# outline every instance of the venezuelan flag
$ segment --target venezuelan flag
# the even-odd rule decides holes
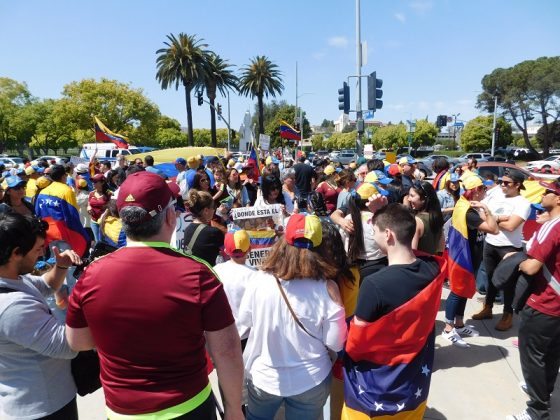
[[[435,338],[434,325],[439,306],[443,281],[447,274],[445,258],[435,257],[441,270],[434,280],[412,299],[374,322],[359,326],[351,322],[346,348],[347,355],[344,370],[344,387],[345,401],[341,418],[345,420],[394,419],[422,419],[429,391],[433,362]]]
[[[448,236],[448,266],[450,286],[452,291],[459,296],[471,299],[476,291],[476,286],[474,269],[468,241],[468,231],[466,221],[466,214],[470,207],[470,203],[462,195],[457,202],[454,210]]]
[[[102,237],[102,241],[116,248],[120,248],[126,245],[126,236],[122,228],[122,221],[117,217],[111,216],[107,216],[103,222]]]
[[[110,130],[96,117],[94,117],[95,121],[95,133],[96,141],[105,142],[111,142],[115,144],[119,148],[128,149],[128,140],[125,136],[114,133]]]
[[[247,160],[247,165],[253,167],[253,172],[252,177],[253,181],[258,182],[261,175],[260,168],[259,170],[258,160],[255,148],[251,145],[251,150]]]
[[[280,137],[291,140],[301,140],[301,132],[296,130],[296,129],[285,121],[281,119],[280,132]]]
[[[251,245],[251,249],[267,248],[272,247],[275,242],[276,242],[277,238],[276,232],[273,230],[265,230],[261,231],[249,230],[247,232],[249,236]]]
[[[37,215],[49,224],[46,240],[47,244],[56,240],[63,240],[69,243],[72,248],[78,255],[83,256],[88,248],[90,240],[89,236],[80,221],[76,200],[74,193],[70,187],[60,182],[52,182],[49,186],[42,190],[37,197],[35,203],[35,211]]]
[[[536,205],[540,203],[543,195],[546,189],[540,185],[538,180],[526,180],[524,183],[525,188],[520,191],[521,195],[531,202],[531,212],[529,217],[526,221],[523,226],[523,237],[527,240],[531,238],[534,232],[535,232],[539,229],[541,225],[536,222],[536,216],[538,208]]]

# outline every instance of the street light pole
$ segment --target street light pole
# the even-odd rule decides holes
[[[356,126],[358,135],[356,148],[358,153],[362,153],[361,149],[363,129],[361,95],[361,68],[362,64],[361,37],[361,23],[360,0],[356,0],[356,52],[357,78],[357,91],[356,114]]]
[[[229,126],[230,118],[230,94],[228,89],[227,93],[228,109],[228,149],[228,153],[231,149],[231,130]]]
[[[453,118],[454,116],[453,134],[453,150],[456,150],[456,135],[457,125],[456,127],[457,117],[461,114],[459,113],[455,114],[452,114]]]

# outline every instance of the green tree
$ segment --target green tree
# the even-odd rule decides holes
[[[228,90],[237,90],[238,80],[231,70],[232,66],[218,55],[212,52],[208,52],[205,56],[205,69],[203,73],[203,84],[205,87],[210,104],[211,130],[211,138],[213,147],[217,146],[216,129],[215,102],[217,91],[223,96],[227,95]]]
[[[316,134],[311,137],[311,141],[313,150],[321,150],[323,147],[324,136],[321,134]]]
[[[164,42],[166,47],[156,51],[157,56],[156,61],[157,70],[156,75],[156,79],[164,90],[171,86],[175,85],[177,91],[180,85],[184,88],[185,94],[187,117],[188,141],[190,146],[194,145],[192,118],[191,91],[197,84],[201,83],[205,67],[205,60],[210,51],[204,50],[209,46],[196,38],[196,35],[187,35],[181,32],[177,37],[172,34],[167,36],[168,41]]]
[[[438,135],[438,130],[435,124],[429,122],[425,120],[417,120],[415,130],[412,137],[412,147],[417,148],[420,146],[431,146],[435,144],[437,133]]]
[[[373,135],[372,139],[372,143],[376,149],[387,148],[396,150],[400,147],[407,146],[408,144],[407,128],[404,123],[400,123],[396,125],[388,125],[377,129]]]
[[[53,150],[56,155],[58,148],[63,148],[65,155],[69,148],[77,146],[77,142],[73,136],[76,126],[70,122],[68,118],[64,118],[63,107],[61,100],[46,99],[37,103],[34,108],[34,117],[36,121],[35,130],[30,143],[30,147],[39,151],[43,154],[49,154],[49,149]]]
[[[537,132],[536,136],[535,136],[539,146],[542,147],[544,146],[545,138],[547,135],[546,131],[548,130],[548,135],[550,142],[550,146],[554,148],[560,147],[560,121],[555,121],[545,128],[544,124]]]
[[[466,152],[482,151],[491,147],[492,137],[493,116],[479,116],[467,123],[461,134],[460,140],[462,149]],[[496,143],[496,147],[504,147],[510,144],[513,140],[511,125],[505,119],[500,117],[496,122],[497,129]]]
[[[507,69],[499,68],[482,78],[483,93],[478,96],[477,106],[490,112],[494,112],[494,98],[497,97],[499,112],[514,123],[523,135],[526,147],[537,153],[530,141],[527,128],[529,122],[535,119],[543,124],[542,140],[544,157],[548,156],[549,148],[552,143],[553,129],[548,128],[557,121],[560,116],[560,57],[542,57],[535,60],[527,60]]]
[[[27,85],[5,77],[0,77],[0,152],[2,152],[7,148],[15,147],[18,142],[18,134],[21,130],[15,120],[21,109],[31,104],[35,101],[28,89]]]
[[[259,119],[259,134],[265,134],[264,113],[264,109],[263,98],[270,96],[274,97],[278,94],[281,94],[284,89],[281,78],[281,73],[278,69],[278,66],[270,61],[266,56],[257,56],[251,60],[250,64],[244,67],[242,71],[239,83],[239,91],[242,95],[257,98]]]
[[[61,99],[56,108],[62,123],[75,126],[78,132],[74,134],[74,138],[80,143],[94,141],[93,117],[97,116],[108,128],[117,133],[127,136],[132,144],[140,144],[149,145],[153,142],[160,113],[157,106],[145,97],[141,89],[133,89],[127,84],[102,78],[99,82],[93,79],[85,79],[78,82],[73,82],[64,86]]]
[[[324,132],[330,133],[334,132],[334,128],[335,128],[333,120],[330,120],[324,119],[321,124],[321,127],[326,131]]]

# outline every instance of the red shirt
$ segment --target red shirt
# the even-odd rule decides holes
[[[316,188],[316,191],[322,193],[327,209],[329,214],[336,210],[338,195],[341,189],[339,188],[334,188],[325,181]]]
[[[93,221],[97,222],[105,210],[108,203],[110,199],[110,194],[104,194],[100,197],[95,196],[95,191],[89,192],[88,203],[91,208],[90,214]]]
[[[529,257],[536,259],[544,264],[543,267],[535,277],[535,289],[534,293],[530,295],[527,301],[527,305],[538,311],[551,316],[560,317],[560,216],[543,224],[539,230],[533,235],[528,252]],[[546,271],[552,275],[552,280],[549,282],[542,273]],[[554,290],[553,285],[557,288],[558,292]]]
[[[204,331],[219,331],[235,322],[222,285],[207,265],[170,248],[166,243],[150,243],[149,246],[122,248],[90,264],[74,289],[70,298],[66,320],[67,325],[73,328],[89,327],[96,344],[101,363],[101,376],[107,407],[120,414],[153,413],[187,401],[205,388],[208,383],[206,367]]]

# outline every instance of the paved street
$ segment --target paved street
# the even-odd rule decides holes
[[[506,415],[519,412],[523,409],[526,397],[517,385],[522,378],[518,349],[513,346],[512,340],[516,338],[518,321],[515,317],[514,329],[505,333],[494,330],[494,324],[500,319],[497,315],[493,321],[469,321],[470,315],[478,310],[481,304],[476,297],[467,303],[466,316],[467,323],[475,326],[481,333],[481,337],[465,339],[472,345],[467,349],[454,347],[440,336],[437,337],[434,370],[425,419],[442,420],[465,420],[470,419],[485,420],[504,419]],[[87,397],[78,399],[80,420],[95,420],[104,419],[103,400],[103,393],[100,391]],[[551,419],[560,419],[560,384],[557,380],[555,392],[553,396]],[[439,333],[443,328],[445,299],[442,303],[438,317],[436,328]],[[501,306],[496,306],[495,313],[501,314]],[[444,289],[444,297],[448,295],[448,290]]]

